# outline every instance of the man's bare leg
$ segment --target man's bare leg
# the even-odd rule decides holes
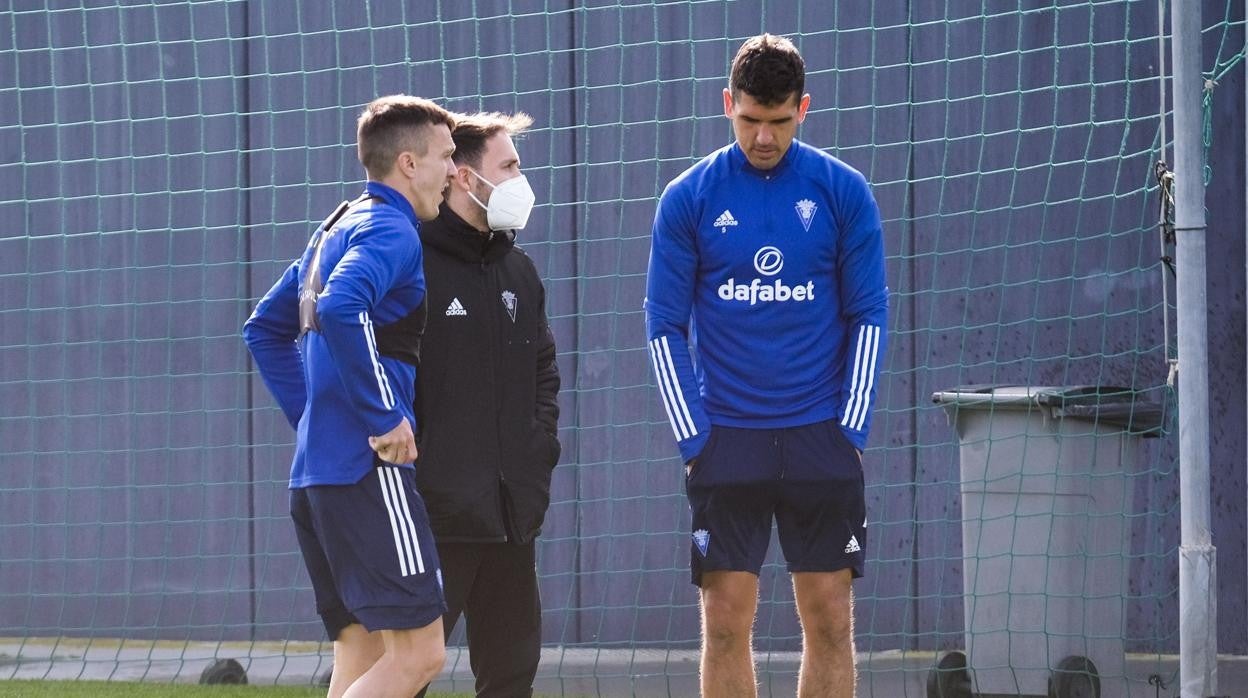
[[[378,631],[385,649],[368,670],[356,679],[342,696],[346,698],[410,698],[440,673],[445,661],[445,652],[442,621],[440,617],[422,628]]]
[[[360,624],[354,623],[341,630],[338,637],[334,642],[334,661],[328,693],[328,698],[340,698],[356,679],[368,671],[385,650],[380,635],[376,633],[370,633]]]
[[[703,644],[701,664],[701,695],[705,698],[754,698],[757,694],[752,649],[752,628],[757,607],[758,577],[752,573],[735,571],[704,572],[702,579],[702,628]]]
[[[847,569],[834,572],[797,572],[792,575],[797,606],[803,632],[803,651],[798,686],[798,698],[852,698],[855,693],[852,576],[851,571]]]

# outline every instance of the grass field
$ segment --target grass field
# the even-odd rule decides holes
[[[172,696],[178,698],[322,698],[326,695],[324,687],[300,686],[208,686],[193,684],[176,684],[90,681],[44,681],[9,680],[0,682],[0,698],[163,698]],[[468,693],[442,694],[429,693],[429,698],[472,698]]]

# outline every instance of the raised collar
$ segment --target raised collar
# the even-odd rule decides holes
[[[416,228],[420,226],[415,212],[410,202],[401,194],[397,190],[382,183],[370,180],[365,183],[365,192],[380,199],[398,210],[406,216]]]
[[[757,177],[770,179],[781,176],[792,167],[799,157],[801,142],[794,137],[782,158],[774,167],[765,170],[759,169],[750,164],[739,144],[734,141],[729,152],[733,162],[744,171]]]
[[[468,262],[492,262],[501,258],[514,247],[515,231],[493,231],[489,233],[482,233],[455,213],[444,201],[437,218],[422,225],[420,232],[422,242],[428,246],[441,250]]]

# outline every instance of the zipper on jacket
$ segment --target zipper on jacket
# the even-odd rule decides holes
[[[502,466],[502,437],[501,410],[496,408],[493,415],[496,436],[494,465],[498,476],[501,513],[500,517],[504,524],[503,537],[505,542],[510,540],[509,531],[516,526],[512,519],[514,514],[506,504],[507,483]],[[489,334],[489,384],[495,389],[494,404],[499,404],[497,392],[499,384],[497,367],[499,362],[501,337],[496,320],[497,310],[486,313],[486,324]],[[480,263],[481,281],[486,307],[493,308],[492,301],[496,288],[492,281],[492,275],[486,260],[484,248]],[[494,236],[491,230],[490,239]]]
[[[514,528],[513,513],[507,503],[506,492],[506,480],[500,465],[498,473],[499,477],[500,495],[501,519],[504,525],[504,529],[502,535],[503,543],[510,542],[509,528]]]
[[[783,456],[783,452],[776,455],[778,455],[781,465],[779,479],[783,481],[785,479],[787,464]],[[773,450],[780,451],[780,441],[778,432],[772,432],[772,444]]]

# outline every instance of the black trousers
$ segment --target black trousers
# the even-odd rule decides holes
[[[461,614],[465,617],[470,666],[476,679],[476,695],[480,698],[530,698],[540,656],[541,632],[541,609],[535,562],[535,542],[519,545],[508,543],[446,543],[439,541],[437,546],[442,572],[444,594],[448,609],[443,618],[445,636],[449,638]]]

